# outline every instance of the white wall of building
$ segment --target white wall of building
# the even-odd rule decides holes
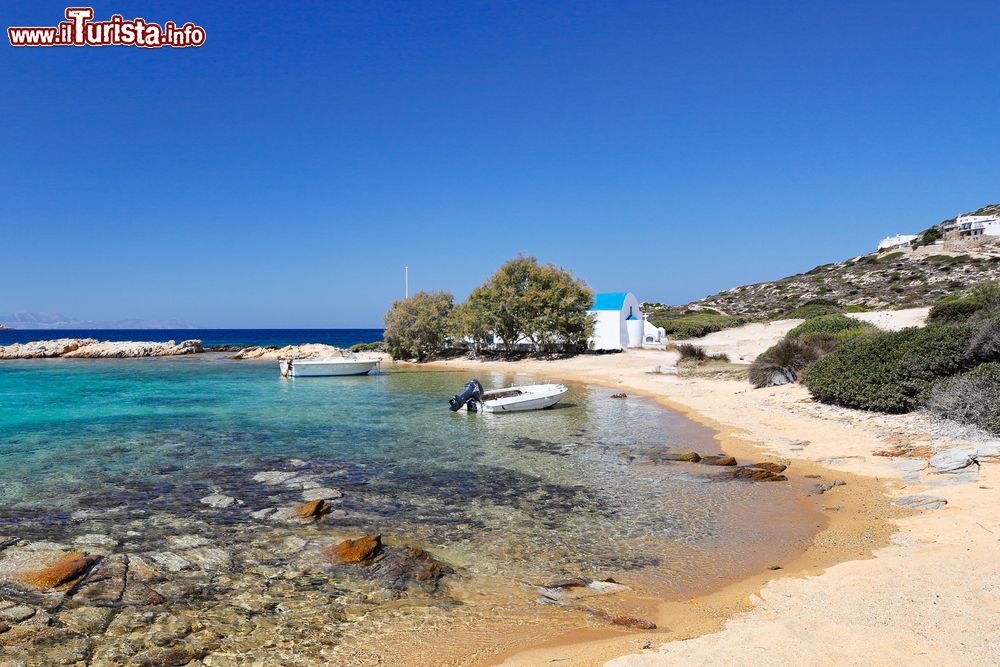
[[[594,333],[591,343],[591,349],[600,350],[619,350],[631,347],[641,347],[644,331],[644,318],[638,301],[632,293],[627,293],[620,308],[616,310],[596,310],[588,311],[595,315]],[[633,321],[633,329],[630,336],[628,318],[632,314],[638,319]],[[636,339],[633,343],[632,337]]]
[[[879,242],[877,249],[880,250],[908,245],[909,243],[917,238],[917,235],[904,235],[898,234],[893,236],[887,237]]]

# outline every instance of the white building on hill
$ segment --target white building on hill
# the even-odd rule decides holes
[[[647,321],[635,296],[631,292],[596,293],[592,308],[588,312],[594,315],[594,333],[589,345],[592,350],[618,350],[643,347],[662,348],[666,345],[665,330],[656,327]]]
[[[877,250],[881,250],[885,249],[903,247],[908,245],[917,238],[917,235],[898,234],[893,236],[887,237],[881,240],[878,245]]]
[[[956,232],[960,236],[1000,236],[1000,215],[996,214],[975,216],[971,215],[956,217],[954,221],[943,227],[942,231],[947,232]]]

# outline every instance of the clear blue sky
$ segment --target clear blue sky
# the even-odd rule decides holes
[[[177,318],[202,327],[305,327],[378,326],[388,303],[402,293],[402,266],[411,266],[411,289],[447,289],[461,299],[506,259],[522,251],[570,269],[599,291],[632,290],[641,299],[681,303],[734,285],[774,278],[870,250],[886,234],[917,231],[956,213],[1000,200],[1000,9],[996,2],[332,2],[94,2],[98,20],[117,12],[157,22],[191,20],[207,29],[207,44],[199,49],[74,48],[16,49],[0,44],[0,219],[1,313],[22,309],[63,313],[79,319]],[[3,25],[56,25],[66,2],[4,2]]]

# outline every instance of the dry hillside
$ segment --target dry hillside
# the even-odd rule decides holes
[[[872,253],[841,262],[818,266],[809,271],[774,281],[736,287],[688,304],[691,309],[709,308],[723,313],[754,318],[774,318],[816,298],[834,301],[845,307],[854,306],[868,310],[911,307],[931,305],[940,298],[983,281],[1000,279],[1000,237],[979,237],[960,239],[946,239],[940,244]]]

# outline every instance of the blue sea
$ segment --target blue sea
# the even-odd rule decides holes
[[[225,621],[232,652],[299,664],[428,664],[444,657],[462,665],[514,625],[533,628],[535,638],[601,622],[592,609],[615,610],[623,595],[682,597],[768,565],[809,536],[760,517],[793,514],[800,500],[787,484],[751,484],[719,476],[712,466],[660,461],[656,455],[673,447],[718,452],[714,432],[644,398],[616,399],[608,389],[575,384],[556,409],[519,414],[451,413],[447,401],[474,374],[464,371],[387,366],[379,376],[282,379],[274,362],[232,360],[223,352],[188,356],[138,359],[43,359],[0,362],[0,533],[43,548],[84,548],[155,571],[150,584],[165,599],[156,612]],[[398,570],[387,583],[378,568],[330,566],[321,551],[342,539],[380,533],[386,545],[424,549],[454,571],[439,588],[401,585]],[[118,338],[201,338],[208,344],[352,343],[379,339],[381,331],[187,331],[113,333]],[[569,577],[613,578],[625,593],[569,604],[561,591],[538,593],[543,582]],[[308,526],[275,520],[282,512],[307,500],[311,491],[328,496],[334,512]],[[477,372],[486,388],[562,378]],[[142,641],[96,633],[92,641],[113,651],[138,651]],[[272,653],[274,637],[329,636],[328,645],[293,641],[279,659]],[[429,645],[411,640],[432,631],[442,639]],[[247,608],[269,610],[245,620]]]
[[[199,339],[206,347],[226,345],[237,346],[282,346],[309,343],[321,343],[343,348],[359,343],[382,341],[383,329],[56,329],[50,330],[6,329],[0,331],[0,346],[46,339],[67,338],[89,338],[112,341],[145,341],[160,342]]]

